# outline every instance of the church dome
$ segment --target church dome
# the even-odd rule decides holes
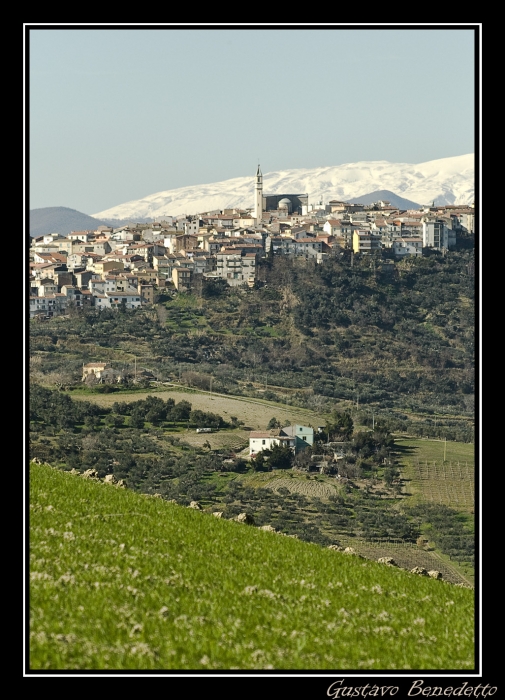
[[[290,208],[291,206],[291,202],[288,198],[284,198],[280,200],[278,204],[278,208]]]

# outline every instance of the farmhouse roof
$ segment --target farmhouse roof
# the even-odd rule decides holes
[[[279,437],[280,433],[280,429],[274,429],[276,430],[264,431],[254,431],[250,432],[250,438],[266,438]]]

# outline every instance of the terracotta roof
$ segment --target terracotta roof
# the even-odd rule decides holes
[[[265,431],[254,431],[250,432],[250,437],[259,437],[278,438],[280,435],[280,429],[271,429],[273,430]]]

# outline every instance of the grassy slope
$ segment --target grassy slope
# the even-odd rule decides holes
[[[31,668],[36,669],[371,669],[473,669],[473,592],[277,535],[102,484],[93,483],[49,467],[32,465],[30,517],[31,535]]]

